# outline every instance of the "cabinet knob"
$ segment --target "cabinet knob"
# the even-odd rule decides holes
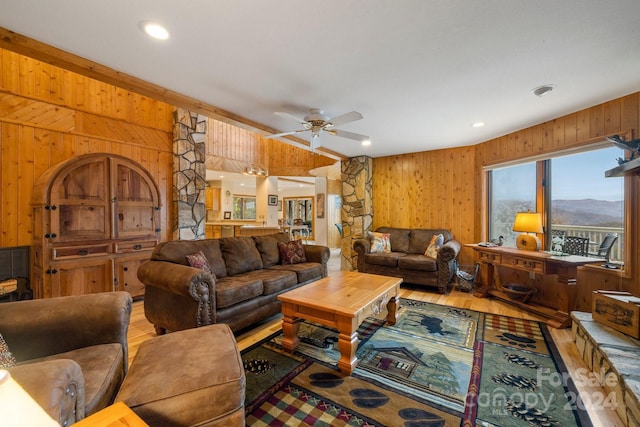
[[[77,254],[80,256],[85,256],[89,254],[88,250],[84,249],[82,249],[77,252]]]
[[[135,244],[133,247],[134,250],[140,250],[142,249],[142,245],[140,244]]]
[[[123,271],[127,272],[128,271],[128,267],[124,267],[123,270]]]

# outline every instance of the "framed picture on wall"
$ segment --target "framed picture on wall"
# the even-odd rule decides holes
[[[325,194],[323,193],[318,193],[317,196],[317,218],[324,218],[325,216]]]
[[[224,213],[224,217],[222,218],[227,219],[231,219],[231,212],[229,211],[225,211]]]
[[[276,195],[268,195],[268,205],[271,206],[276,206],[278,203],[278,196]]]

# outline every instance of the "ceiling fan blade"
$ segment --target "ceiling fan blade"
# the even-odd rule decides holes
[[[370,139],[369,137],[364,135],[351,132],[342,130],[329,130],[328,132],[333,135],[341,137],[358,141],[362,142]]]
[[[354,111],[351,112],[331,119],[326,121],[335,127],[347,123],[362,119],[363,117],[361,113]]]
[[[267,135],[264,137],[269,138],[275,138],[290,135],[294,134],[308,131],[308,129],[301,129],[303,130],[299,130],[286,132],[275,134]]]
[[[297,117],[289,113],[285,112],[275,112],[273,113],[283,118],[296,121],[298,123],[299,123],[303,124],[307,122],[302,118]]]

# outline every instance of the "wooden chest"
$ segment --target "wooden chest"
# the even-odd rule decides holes
[[[640,298],[634,296],[627,292],[607,291],[600,290],[594,291],[592,299],[592,313],[593,319],[610,327],[624,333],[637,339],[640,338]]]

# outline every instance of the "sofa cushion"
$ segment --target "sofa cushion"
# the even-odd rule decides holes
[[[390,253],[391,251],[390,234],[386,233],[370,232],[369,230],[368,235],[371,243],[370,246],[370,253]]]
[[[433,258],[437,258],[437,254],[439,249],[444,243],[444,238],[442,234],[437,234],[432,237],[430,242],[424,254],[425,256]]]
[[[422,271],[433,272],[437,271],[437,263],[435,259],[430,257],[425,256],[421,254],[407,254],[407,255],[398,259],[398,266],[400,269],[411,270],[418,270]]]
[[[398,267],[398,259],[403,257],[407,254],[396,252],[389,253],[385,253],[365,254],[365,262],[369,264],[376,265],[392,267]]]
[[[280,263],[280,253],[278,247],[278,239],[273,235],[265,235],[263,236],[254,236],[253,238],[255,242],[257,248],[261,256],[263,264],[263,268],[268,268],[272,266]]]
[[[391,252],[400,252],[407,253],[409,249],[409,238],[411,230],[409,229],[397,228],[385,227],[381,227],[376,230],[377,232],[390,234]]]
[[[220,279],[216,282],[215,296],[216,294],[216,307],[219,309],[231,306],[238,303],[252,299],[263,294],[263,284],[262,280],[243,274],[230,276]]]
[[[42,361],[69,359],[75,361],[80,366],[84,380],[85,415],[88,416],[97,411],[110,405],[124,378],[124,364],[122,347],[120,343],[111,343],[86,347],[42,358],[30,360],[24,364]]]
[[[292,264],[296,264],[306,262],[304,247],[301,240],[293,240],[285,243],[278,241],[278,247],[280,254],[281,260],[283,265]]]
[[[445,242],[446,242],[452,239],[451,233],[447,230],[441,229],[412,229],[410,234],[409,243],[410,241],[409,247],[407,253],[424,254],[433,236],[438,234],[442,234]]]
[[[222,253],[226,266],[227,274],[230,276],[264,268],[261,256],[252,237],[230,237],[220,239],[220,245]]]
[[[186,255],[187,260],[190,266],[196,268],[200,269],[211,274],[214,274],[211,269],[210,265],[206,257],[202,251],[192,254]],[[214,277],[215,279],[215,274]]]
[[[270,268],[276,270],[286,270],[295,272],[297,276],[297,283],[305,283],[314,280],[320,279],[322,276],[322,264],[311,262],[306,262],[304,263],[293,264],[285,265],[277,265]]]
[[[184,265],[189,265],[186,255],[193,254],[202,251],[209,263],[211,269],[217,278],[221,278],[227,276],[227,271],[220,247],[220,239],[206,239],[193,241],[177,240],[163,242],[157,245],[154,249],[150,259],[154,260],[167,261]]]
[[[243,277],[251,278],[257,280],[261,280],[263,284],[263,295],[267,295],[279,293],[282,291],[296,286],[298,282],[296,273],[288,270],[261,269],[263,270],[257,270],[244,274]]]

